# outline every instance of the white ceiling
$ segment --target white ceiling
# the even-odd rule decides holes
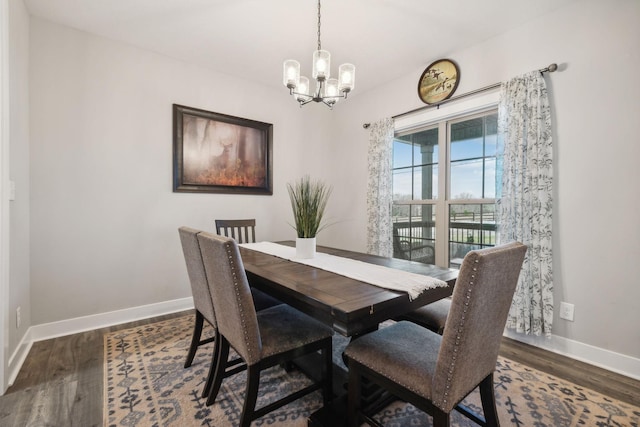
[[[274,86],[282,84],[282,62],[286,59],[297,59],[301,64],[301,73],[310,77],[312,53],[317,44],[317,0],[24,0],[31,14],[63,25],[124,42],[228,74]],[[350,62],[356,65],[356,84],[354,95],[428,65],[433,61],[458,50],[481,42],[576,0],[325,0],[322,4],[322,47],[332,53],[332,72],[336,74],[339,63]]]

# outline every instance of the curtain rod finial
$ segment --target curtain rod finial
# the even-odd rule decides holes
[[[363,126],[364,129],[368,129],[370,127],[370,123],[364,123]]]
[[[549,72],[554,72],[558,69],[558,65],[555,63],[551,63],[547,68]]]

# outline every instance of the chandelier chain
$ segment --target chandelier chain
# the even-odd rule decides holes
[[[318,37],[318,50],[321,50],[321,7],[320,0],[318,0],[318,33],[317,31]]]

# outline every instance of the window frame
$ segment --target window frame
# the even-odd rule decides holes
[[[411,207],[417,205],[435,205],[435,238],[434,242],[435,258],[435,264],[441,267],[450,267],[450,261],[450,217],[449,213],[452,205],[480,205],[495,204],[496,198],[475,198],[471,199],[455,198],[451,194],[451,126],[461,122],[467,121],[497,113],[497,99],[480,108],[471,108],[469,112],[459,108],[452,114],[438,114],[431,120],[414,121],[412,125],[403,128],[396,125],[394,133],[394,140],[399,137],[438,128],[438,185],[436,197],[429,199],[413,199],[415,193],[413,176],[412,180],[412,199],[400,201],[392,200],[392,206],[408,206],[411,214]],[[391,164],[392,177],[396,169]],[[483,147],[483,158],[486,158],[485,153]],[[484,175],[483,177],[483,195],[484,193]],[[416,168],[412,161],[411,168]],[[485,171],[485,163],[482,170]]]

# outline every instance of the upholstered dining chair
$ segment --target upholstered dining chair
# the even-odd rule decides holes
[[[205,340],[201,340],[202,331],[205,319],[216,330],[217,326],[212,299],[209,289],[197,235],[200,231],[195,229],[183,226],[178,229],[185,260],[193,298],[195,311],[195,323],[192,338],[184,368],[188,368],[192,363],[199,346],[213,341],[214,337]]]
[[[258,312],[255,310],[242,260],[237,242],[231,238],[201,232],[198,236],[217,316],[220,339],[217,358],[218,362],[213,386],[207,404],[213,403],[222,384],[222,376],[217,373],[224,371],[230,347],[234,349],[247,365],[247,381],[245,399],[239,426],[248,427],[252,421],[278,408],[314,391],[322,389],[324,404],[328,404],[332,398],[332,330],[314,319],[285,304],[278,305]],[[259,409],[256,409],[261,371],[273,366],[286,363],[300,356],[319,352],[322,358],[321,379],[305,387]]]
[[[393,395],[432,415],[434,427],[449,426],[450,413],[454,408],[482,426],[499,426],[493,386],[493,373],[496,365],[501,338],[526,251],[526,245],[514,243],[469,252],[464,258],[454,290],[446,327],[442,336],[411,322],[401,321],[352,341],[344,351],[349,366],[348,398],[348,426],[358,426],[361,418],[370,423],[377,424],[361,403],[361,382],[363,377],[379,385]],[[484,417],[471,412],[459,404],[466,396],[479,385]]]
[[[406,320],[427,328],[439,334],[442,334],[444,330],[451,305],[451,298],[444,298],[402,315],[397,318],[397,320]]]
[[[178,229],[185,260],[195,308],[195,319],[193,332],[184,368],[190,367],[197,351],[200,346],[213,342],[212,359],[206,383],[202,393],[202,397],[208,396],[213,380],[214,373],[217,363],[215,359],[217,343],[216,338],[218,334],[215,312],[203,261],[199,242],[197,236],[202,231],[183,226]],[[274,305],[271,300],[278,301],[274,299],[269,300],[258,296],[256,300],[256,309],[260,310]],[[214,334],[210,338],[202,339],[202,334],[205,320],[213,328]],[[228,376],[243,369],[242,365],[232,368],[224,375]],[[229,366],[237,365],[242,361],[238,359],[228,362]]]
[[[216,234],[231,237],[239,243],[255,243],[256,239],[255,235],[256,219],[229,219],[221,220],[215,220]],[[252,287],[252,295],[257,309],[267,308],[274,305],[281,304],[280,301],[261,291]]]
[[[233,238],[239,243],[253,243],[256,241],[255,234],[256,219],[244,219],[222,220],[219,219],[215,221],[216,234],[222,235]]]

